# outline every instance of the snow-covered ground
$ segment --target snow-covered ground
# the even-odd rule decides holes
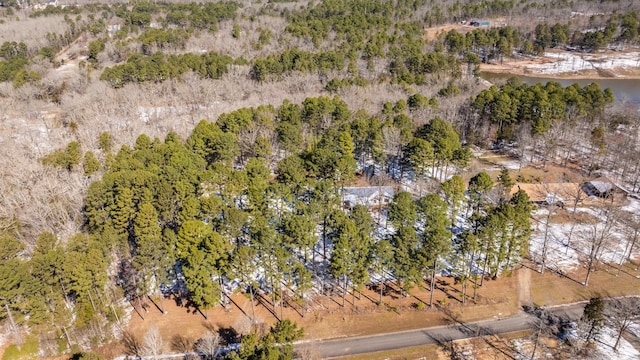
[[[607,360],[611,359],[622,360],[635,360],[640,359],[640,351],[637,349],[625,339],[621,337],[617,350],[614,350],[613,347],[615,344],[617,336],[617,331],[611,328],[605,327],[601,334],[597,345],[597,351],[594,355],[593,359],[598,359]]]
[[[605,212],[595,208],[576,208],[577,213],[587,214],[599,221],[599,225],[580,223],[568,223],[558,224],[551,221],[547,230],[546,220],[547,210],[542,208],[535,212],[533,217],[538,220],[533,222],[534,231],[531,238],[530,252],[536,261],[541,260],[545,234],[547,232],[547,264],[552,264],[562,271],[569,271],[579,266],[580,260],[588,256],[590,249],[589,235],[595,232],[606,232],[606,239],[605,244],[598,256],[600,260],[612,264],[619,264],[623,259],[629,238],[628,230],[617,221],[609,231],[603,231]],[[637,214],[640,209],[640,201],[636,199],[629,199],[629,203],[619,209]],[[638,257],[638,249],[634,249],[632,257]]]
[[[538,210],[534,213],[535,220],[532,225],[534,229],[530,243],[530,252],[535,262],[541,262],[544,242],[546,233],[547,241],[546,264],[556,270],[564,272],[573,270],[580,266],[580,262],[588,256],[591,250],[591,244],[589,239],[593,237],[593,233],[600,234],[605,233],[606,240],[604,245],[598,254],[598,259],[614,266],[618,264],[623,260],[629,239],[628,230],[624,228],[622,224],[616,222],[610,230],[604,230],[604,212],[597,209],[584,207],[575,209],[577,213],[587,214],[596,219],[599,224],[575,223],[555,223],[551,220],[547,229],[546,220],[547,210],[543,208]],[[630,203],[621,210],[632,211],[640,208],[640,201],[630,198]],[[634,249],[632,258],[638,256],[638,249]]]
[[[608,70],[618,68],[640,68],[640,52],[617,53],[612,55],[604,54],[600,54],[564,52],[560,53],[552,52],[546,52],[544,56],[553,60],[553,62],[527,65],[528,68],[540,74],[556,74],[594,69],[603,69]]]
[[[602,332],[599,339],[596,343],[596,347],[590,350],[589,360],[635,360],[640,359],[640,350],[637,349],[623,337],[620,340],[617,350],[613,349],[617,336],[617,331],[609,327],[605,327]],[[517,353],[513,355],[515,359],[522,360],[530,360],[533,347],[533,339],[516,339],[511,342]],[[536,353],[535,359],[539,359],[554,358],[552,351],[539,347]]]

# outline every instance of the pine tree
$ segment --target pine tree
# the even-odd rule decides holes
[[[95,156],[95,154],[91,151],[87,151],[84,156],[83,164],[84,172],[85,176],[89,176],[94,174],[100,170],[101,166],[100,162],[98,160]]]
[[[168,248],[166,243],[162,241],[162,234],[160,226],[158,224],[158,214],[154,207],[149,203],[141,203],[133,225],[136,247],[134,253],[133,265],[142,276],[142,292],[145,294],[152,292],[165,280],[165,275],[172,263]]]
[[[603,299],[599,297],[589,299],[591,300],[586,304],[584,310],[581,320],[586,326],[585,342],[597,341],[600,333],[605,324],[604,303]]]
[[[244,288],[244,292],[249,294],[251,298],[252,316],[252,321],[256,320],[255,316],[254,299],[255,283],[253,278],[253,274],[256,269],[256,248],[249,246],[239,246],[235,248],[231,258],[230,275],[236,278]]]
[[[305,213],[300,214],[291,214],[284,217],[282,225],[282,232],[284,236],[284,245],[304,251],[305,263],[308,262],[308,250],[313,249],[313,247],[317,241],[317,238],[315,234],[315,225],[310,216]]]
[[[433,306],[433,295],[435,287],[435,277],[438,267],[438,262],[451,250],[451,234],[447,227],[447,205],[441,198],[434,194],[428,194],[419,201],[419,207],[423,216],[424,224],[424,228],[422,234],[422,243],[419,249],[419,258],[421,258],[422,266],[431,266],[430,302],[429,306]]]
[[[22,262],[18,259],[18,254],[23,251],[24,246],[13,237],[1,235],[0,238],[0,310],[0,319],[8,317],[15,337],[16,342],[21,343],[21,339],[18,330],[16,320],[13,314],[17,307],[16,300],[18,296],[22,293],[21,285],[24,277]]]
[[[113,219],[113,223],[115,227],[119,232],[128,234],[131,229],[132,222],[135,217],[135,213],[136,209],[134,199],[134,192],[128,187],[121,186],[116,189],[115,200],[114,204],[111,206],[110,211]]]
[[[389,207],[388,214],[388,219],[395,227],[413,227],[417,217],[417,210],[416,205],[413,200],[410,193],[404,191],[396,194],[392,202]]]
[[[383,291],[386,287],[385,278],[386,280],[387,273],[392,266],[393,258],[394,254],[392,244],[386,239],[380,239],[375,245],[374,249],[373,264],[375,271],[379,273],[380,278],[379,289],[379,304],[382,304],[382,297]]]
[[[357,260],[353,254],[354,247],[358,242],[358,230],[354,222],[349,219],[344,219],[339,226],[336,238],[334,241],[333,251],[331,259],[331,274],[339,281],[343,280],[342,289],[342,306],[344,306],[348,282],[358,270],[356,264]]]
[[[473,208],[477,211],[487,202],[486,196],[488,191],[492,189],[494,184],[490,176],[485,172],[480,172],[474,176],[469,180],[468,187],[471,206]]]
[[[454,175],[454,176],[442,183],[442,189],[449,205],[449,212],[451,217],[451,221],[450,223],[453,228],[456,224],[455,221],[459,208],[459,207],[464,199],[465,191],[465,185],[462,177],[458,175]]]
[[[213,268],[205,250],[193,249],[182,268],[185,285],[189,292],[189,298],[206,319],[208,318],[206,311],[213,306],[218,303],[221,294],[221,290],[217,281],[213,281]]]
[[[498,183],[501,185],[502,189],[502,201],[503,201],[508,198],[508,194],[510,193],[511,189],[514,185],[515,184],[510,175],[508,169],[504,168],[503,168],[498,176]]]
[[[413,226],[401,226],[392,236],[390,242],[393,249],[393,261],[392,265],[394,274],[402,290],[409,287],[417,281],[421,269],[416,257],[416,250],[419,244],[419,238]]]

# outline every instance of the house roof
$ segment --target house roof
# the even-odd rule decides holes
[[[380,191],[384,196],[393,197],[395,192],[393,186],[380,186],[382,187],[374,186],[369,187],[346,187],[342,189],[347,196],[353,196],[359,198],[370,198],[375,195],[378,195]]]
[[[602,176],[587,182],[590,184],[600,193],[604,193],[611,190],[616,188],[617,186],[609,179],[606,177]]]
[[[528,195],[531,202],[545,202],[547,203],[564,202],[572,198],[575,198],[580,190],[580,185],[577,183],[538,183],[534,184],[530,183],[518,183],[512,187],[510,194],[513,195],[519,190],[523,190]]]

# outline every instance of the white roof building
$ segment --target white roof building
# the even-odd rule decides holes
[[[371,186],[369,187],[346,187],[341,190],[342,199],[345,207],[350,208],[354,207],[356,205],[361,205],[369,207],[379,205],[389,204],[395,195],[395,189],[391,186]]]

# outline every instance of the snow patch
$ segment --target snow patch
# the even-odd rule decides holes
[[[640,52],[617,53],[613,55],[564,52],[563,53],[547,52],[543,55],[553,60],[551,63],[533,64],[527,66],[538,74],[556,74],[581,71],[593,69],[602,70],[609,70],[619,68],[636,68],[640,67]]]

